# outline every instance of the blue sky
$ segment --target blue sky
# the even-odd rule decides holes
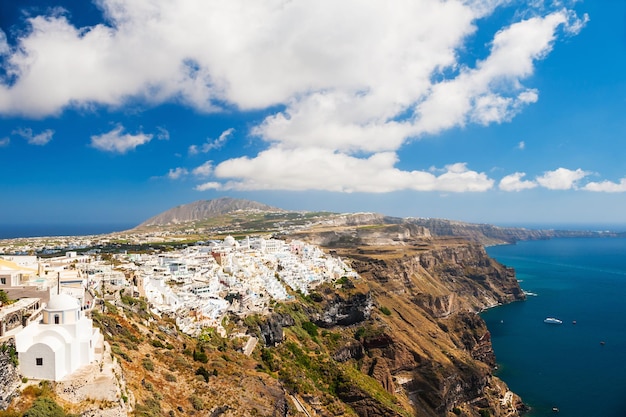
[[[388,2],[369,0],[258,0],[254,2],[190,0],[63,0],[0,2],[0,127],[1,223],[138,223],[175,205],[225,196],[250,199],[291,210],[372,211],[399,216],[438,217],[499,224],[552,223],[626,223],[626,1],[415,0]]]

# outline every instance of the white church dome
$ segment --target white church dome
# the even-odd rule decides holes
[[[74,310],[79,308],[78,300],[70,295],[64,294],[58,294],[56,295],[52,295],[47,305],[46,309],[58,311],[59,310],[65,311],[68,310]]]

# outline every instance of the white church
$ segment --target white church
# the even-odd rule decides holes
[[[93,328],[93,323],[91,319],[85,317],[77,299],[66,294],[57,294],[52,296],[43,311],[43,318],[41,322],[31,323],[15,336],[16,348],[18,355],[20,372],[24,377],[57,381],[97,359],[96,354],[102,351],[103,338],[98,328]]]

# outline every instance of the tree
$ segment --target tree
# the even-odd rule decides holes
[[[5,291],[0,289],[0,305],[7,305],[12,303],[14,301],[10,299],[8,295]]]

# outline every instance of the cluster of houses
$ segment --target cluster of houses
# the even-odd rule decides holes
[[[221,322],[226,313],[233,313],[241,316],[267,313],[272,301],[285,301],[293,298],[289,291],[298,291],[305,295],[317,285],[346,276],[358,276],[355,272],[339,258],[326,254],[318,247],[299,241],[286,242],[278,239],[246,238],[240,241],[227,237],[226,239],[188,247],[182,250],[158,255],[127,255],[125,264],[117,266],[132,277],[137,286],[138,295],[145,297],[156,313],[175,313],[179,329],[191,335],[196,335],[206,327],[212,327],[223,333]]]
[[[103,336],[88,317],[89,310],[95,306],[95,297],[110,298],[122,290],[145,298],[153,313],[174,315],[180,330],[195,336],[207,327],[212,327],[223,333],[222,320],[229,312],[241,316],[266,313],[274,301],[288,301],[294,292],[306,294],[317,285],[346,276],[358,277],[356,273],[339,258],[325,253],[318,247],[299,241],[287,242],[275,239],[248,238],[238,241],[229,236],[222,241],[203,242],[180,250],[157,254],[117,254],[109,256],[80,254],[70,251],[61,256],[45,258],[27,255],[0,255],[0,289],[16,302],[0,307],[0,342],[13,337],[19,359],[20,374],[35,379],[61,380],[82,366],[97,360],[103,351]]]

